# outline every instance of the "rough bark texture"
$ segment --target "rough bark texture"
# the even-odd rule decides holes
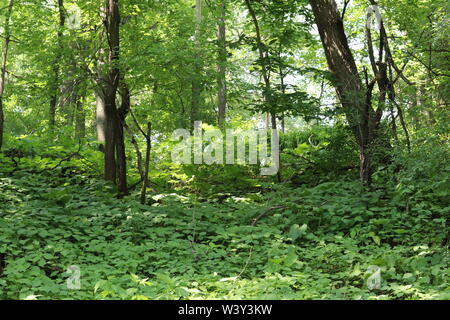
[[[126,112],[117,109],[116,102],[116,96],[120,79],[119,63],[120,41],[119,35],[120,29],[120,17],[119,13],[118,0],[106,0],[105,4],[103,21],[105,28],[108,47],[107,51],[108,55],[107,64],[108,66],[106,74],[101,75],[98,80],[97,99],[97,119],[101,123],[96,126],[100,141],[104,139],[104,176],[106,180],[117,183],[119,194],[122,195],[127,193],[126,168],[125,147],[123,129],[124,119]]]
[[[365,105],[364,100],[365,95],[362,83],[359,77],[358,72],[354,58],[349,48],[347,38],[344,31],[344,27],[335,2],[332,0],[309,0],[314,13],[315,19],[323,45],[329,69],[333,77],[333,82],[340,100],[345,110],[349,123],[357,137],[359,142],[362,138],[359,132],[359,125],[360,115],[364,109]]]
[[[368,83],[364,86],[359,76],[355,60],[349,47],[342,20],[334,0],[310,0],[311,5],[324,49],[329,69],[332,75],[332,80],[346,116],[348,122],[354,134],[360,150],[360,177],[364,185],[370,184],[371,176],[371,149],[381,117],[381,113],[380,108],[375,112],[372,107],[371,102],[372,93],[374,82]],[[380,103],[385,101],[385,91],[383,85],[381,88]],[[371,64],[375,67],[375,63]]]
[[[6,67],[10,40],[11,35],[10,34],[10,20],[14,3],[14,0],[10,0],[9,3],[4,28],[4,32],[5,38],[3,50],[1,66],[0,83],[0,151],[3,143],[4,121],[3,102],[3,97],[5,86]]]
[[[226,70],[227,55],[226,42],[226,24],[225,26],[226,7],[225,0],[222,0],[220,6],[220,17],[218,29],[218,44],[219,48],[218,63],[218,71],[219,75],[218,80],[218,123],[219,127],[223,127],[225,120],[225,116],[227,104]]]

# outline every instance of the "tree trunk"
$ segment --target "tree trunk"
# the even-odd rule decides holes
[[[227,101],[226,73],[227,52],[226,45],[226,26],[225,22],[226,14],[226,0],[222,0],[220,6],[220,17],[218,29],[218,44],[219,48],[218,63],[218,71],[219,75],[218,80],[218,124],[220,128],[224,126]]]
[[[142,185],[141,189],[140,202],[141,204],[145,204],[146,198],[146,191],[149,184],[148,177],[150,160],[151,144],[151,125],[150,121],[147,125],[147,132],[145,136],[146,140],[146,150],[145,165],[142,178]]]
[[[125,148],[123,130],[123,123],[116,105],[116,96],[120,78],[120,73],[118,64],[120,48],[119,50],[120,40],[119,36],[120,28],[120,18],[118,0],[105,0],[105,14],[104,23],[107,36],[108,50],[108,70],[106,75],[100,76],[98,80],[97,105],[97,119],[104,122],[99,126],[97,126],[99,138],[103,139],[102,134],[104,134],[104,175],[105,179],[118,184],[118,188],[119,194],[127,194]]]
[[[63,34],[63,30],[65,23],[65,17],[64,0],[58,0],[59,20],[59,26],[57,34],[57,38],[58,48],[59,51],[56,56],[52,67],[53,77],[50,88],[51,90],[50,102],[49,111],[49,125],[50,131],[53,131],[55,124],[56,113],[57,97],[59,90],[59,62],[61,58],[62,54],[62,49],[63,49],[62,45],[61,40]]]
[[[191,123],[191,130],[194,130],[194,122],[198,120],[198,114],[201,102],[201,95],[202,89],[201,78],[202,66],[199,55],[200,55],[200,39],[201,33],[202,11],[202,0],[196,0],[195,10],[196,18],[195,42],[196,44],[196,59],[199,59],[194,62],[194,73],[192,83],[191,109],[190,121]]]
[[[357,141],[360,151],[360,178],[364,185],[369,185],[371,178],[372,143],[376,136],[376,131],[382,114],[377,110],[376,114],[372,108],[371,101],[372,91],[374,83],[368,84],[368,88],[364,88],[358,72],[354,58],[349,47],[342,20],[334,0],[310,0],[311,5],[324,49],[329,69],[332,75],[332,80],[341,103],[348,123]]]
[[[14,0],[10,0],[9,3],[4,28],[5,39],[4,43],[2,59],[1,65],[0,84],[0,151],[3,143],[4,123],[3,101],[3,97],[5,86],[6,67],[9,47],[10,39],[11,35],[10,34],[10,18],[11,18]]]

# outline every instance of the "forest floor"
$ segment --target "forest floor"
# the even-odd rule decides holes
[[[201,201],[192,195],[153,195],[153,205],[140,205],[135,194],[120,200],[116,198],[112,187],[98,179],[78,174],[64,176],[61,169],[42,171],[29,167],[14,169],[4,157],[0,169],[0,299],[427,299],[450,298],[448,252],[443,243],[445,235],[445,220],[437,214],[447,209],[423,201],[405,210],[382,189],[367,196],[361,194],[358,182],[338,181],[294,188],[274,185],[269,192],[231,197],[218,201]],[[379,287],[370,289],[370,278],[379,267],[381,283]]]

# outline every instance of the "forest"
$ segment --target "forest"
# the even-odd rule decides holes
[[[441,0],[0,0],[0,300],[450,300],[450,147],[450,2]]]

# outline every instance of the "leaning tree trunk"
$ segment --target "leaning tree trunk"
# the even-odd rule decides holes
[[[4,43],[2,59],[1,65],[0,84],[0,149],[1,151],[3,141],[4,125],[3,99],[5,85],[6,67],[9,47],[10,39],[10,20],[12,13],[13,6],[14,0],[10,0],[9,2],[7,14],[4,27],[5,40]]]
[[[329,69],[332,75],[332,80],[346,116],[346,118],[359,146],[360,156],[360,178],[364,185],[369,185],[371,178],[371,151],[372,143],[376,137],[376,130],[378,126],[380,114],[375,115],[371,105],[371,96],[374,83],[370,83],[366,89],[359,76],[355,60],[349,47],[342,20],[334,0],[310,0],[311,5],[324,49]]]

